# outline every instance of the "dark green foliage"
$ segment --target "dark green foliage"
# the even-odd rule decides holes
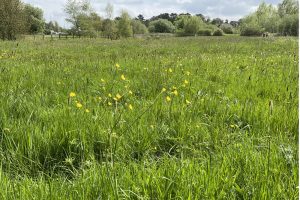
[[[173,33],[175,30],[175,26],[169,21],[165,19],[160,19],[150,22],[149,27],[150,28],[148,28],[150,32],[155,33]]]
[[[133,34],[144,34],[148,33],[148,30],[146,26],[139,20],[132,20],[131,25],[132,23]]]
[[[282,18],[279,24],[279,26],[278,30],[281,35],[288,36],[298,36],[299,34],[299,19],[298,14],[296,15],[287,15]]]
[[[232,25],[228,24],[222,24],[220,27],[221,30],[226,34],[233,34],[234,32],[233,33],[233,29]]]
[[[223,31],[220,29],[218,29],[214,31],[213,36],[223,36]]]
[[[25,4],[23,12],[24,12],[25,21],[26,33],[32,34],[41,33],[44,31],[45,23],[44,19],[43,18],[43,10],[37,7],[35,7],[29,4]]]
[[[212,30],[210,29],[200,29],[197,34],[197,35],[202,36],[211,36],[212,34]]]
[[[241,36],[261,36],[263,32],[263,29],[257,25],[251,24],[247,25],[244,25],[241,29]]]
[[[126,37],[124,38],[131,37],[132,37],[133,33],[133,30],[130,17],[128,13],[126,11],[122,11],[120,18],[120,20],[118,20],[117,24],[118,28],[118,32],[121,37]]]
[[[3,40],[15,40],[18,34],[22,33],[24,30],[23,6],[20,0],[1,0],[0,3],[0,38]]]

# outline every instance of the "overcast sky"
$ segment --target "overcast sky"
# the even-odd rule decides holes
[[[127,10],[133,18],[139,14],[143,14],[147,18],[163,13],[184,13],[188,12],[192,14],[196,14],[200,13],[206,16],[213,18],[219,17],[223,19],[233,20],[237,20],[255,10],[262,0],[90,0],[93,7],[100,16],[105,16],[104,9],[109,1],[114,7],[114,15],[118,16],[119,12],[123,9]],[[69,27],[68,23],[64,21],[66,17],[63,10],[66,0],[24,0],[24,2],[34,5],[43,9],[45,18],[47,21],[54,20],[58,21],[61,26],[65,27]],[[282,0],[265,0],[266,3],[277,5]]]

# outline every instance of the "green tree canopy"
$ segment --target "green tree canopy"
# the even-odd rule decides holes
[[[24,8],[24,12],[26,23],[25,21],[26,32],[31,34],[35,34],[41,32],[43,32],[45,26],[45,22],[43,18],[43,10],[37,7],[35,7],[29,4],[25,4]]]
[[[123,11],[121,13],[120,20],[118,22],[118,31],[120,36],[123,37],[131,37],[133,35],[133,31],[131,23],[131,19],[128,13],[129,12]]]
[[[1,39],[6,40],[4,39],[12,40],[16,39],[17,34],[21,33],[23,29],[24,25],[23,16],[23,6],[20,0],[1,0],[0,3],[0,35]]]
[[[160,19],[150,22],[149,26],[149,30],[150,32],[163,33],[173,33],[175,30],[175,26],[169,21],[165,19]]]

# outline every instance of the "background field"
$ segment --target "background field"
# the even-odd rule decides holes
[[[0,42],[0,199],[189,199],[298,199],[298,193],[298,54],[298,38],[246,38],[236,37],[207,37],[144,39],[132,39],[116,41],[83,39],[53,41],[45,40],[25,40],[17,42]],[[74,97],[69,96],[71,92],[76,93]]]

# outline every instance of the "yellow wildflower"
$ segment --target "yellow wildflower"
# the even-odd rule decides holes
[[[101,79],[101,82],[105,83],[105,80],[103,79]]]
[[[69,97],[75,97],[76,95],[76,93],[74,92],[70,92]]]
[[[173,93],[175,96],[178,96],[178,91],[176,90],[174,90]]]
[[[122,74],[121,77],[122,80],[126,80],[125,76]]]
[[[123,97],[119,94],[117,94],[116,97],[118,100],[122,98]]]
[[[184,84],[188,84],[190,82],[186,80],[185,79]]]
[[[82,108],[82,104],[79,102],[77,102],[76,105],[77,108]]]
[[[107,95],[110,97],[112,97],[112,94],[110,93]]]
[[[88,113],[90,112],[89,109],[86,109],[85,112]]]
[[[110,102],[107,103],[109,104],[107,105],[112,106],[112,103]]]
[[[117,62],[116,65],[115,65],[117,69],[121,67],[120,66]]]
[[[129,103],[128,108],[131,110],[133,110],[133,106],[130,104]]]
[[[173,71],[170,67],[168,70],[171,74]]]
[[[172,99],[168,96],[166,98],[167,103],[168,101],[169,103]]]
[[[162,88],[162,92],[166,92],[166,88]]]

